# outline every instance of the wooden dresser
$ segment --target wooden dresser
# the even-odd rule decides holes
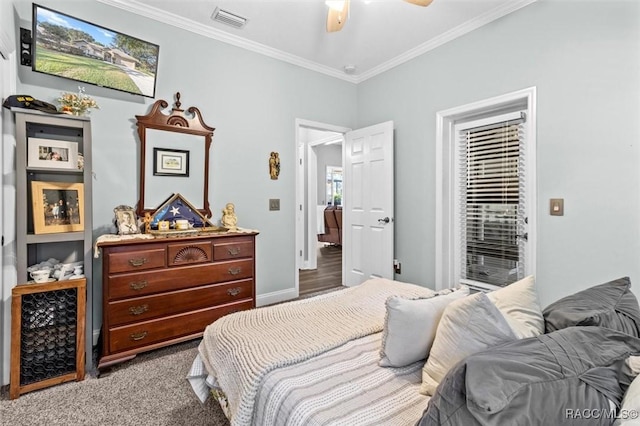
[[[255,307],[255,233],[229,233],[181,238],[162,238],[103,242],[98,244],[102,251],[103,263],[103,318],[101,336],[102,346],[98,369],[133,358],[142,352],[201,337],[206,326],[223,315]]]

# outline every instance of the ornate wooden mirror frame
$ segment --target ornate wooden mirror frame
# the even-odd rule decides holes
[[[145,186],[147,172],[153,169],[153,164],[147,164],[151,156],[147,151],[147,131],[151,129],[188,135],[202,136],[204,144],[203,181],[203,194],[202,203],[198,200],[189,200],[206,217],[211,218],[211,212],[208,197],[209,167],[209,155],[214,129],[205,124],[198,108],[192,106],[185,111],[181,109],[180,94],[179,91],[176,95],[176,102],[169,115],[161,111],[169,106],[165,100],[159,100],[154,103],[149,114],[145,115],[136,115],[138,131],[141,146],[140,153],[139,199],[135,212],[142,217],[146,212],[154,213],[154,208],[145,207],[145,194],[150,189]],[[163,194],[164,199],[171,197],[173,193]],[[192,152],[189,155],[198,157],[200,153]],[[189,185],[190,181],[186,180],[182,185]],[[167,179],[185,179],[180,177],[171,178]]]

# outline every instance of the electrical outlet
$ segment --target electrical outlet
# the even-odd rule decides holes
[[[394,272],[397,274],[401,274],[401,263],[396,259],[395,258],[393,262],[394,268]]]
[[[272,211],[279,211],[280,209],[280,199],[269,199],[269,210]]]

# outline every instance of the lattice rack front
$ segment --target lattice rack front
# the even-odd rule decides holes
[[[85,372],[85,320],[86,298],[86,278],[41,284],[25,284],[16,286],[12,292],[12,324],[10,398],[14,399],[27,392],[73,380],[83,380]]]

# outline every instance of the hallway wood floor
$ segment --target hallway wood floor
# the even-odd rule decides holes
[[[318,245],[317,270],[299,270],[299,295],[301,296],[306,294],[336,287],[342,286],[342,248],[338,246],[325,245],[321,243]]]

